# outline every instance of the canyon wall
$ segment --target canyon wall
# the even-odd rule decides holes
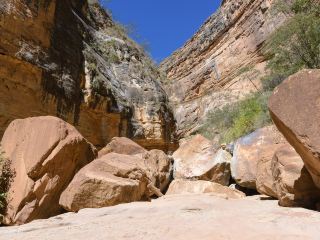
[[[0,137],[12,119],[43,115],[55,115],[75,125],[86,138],[98,147],[103,147],[113,136],[127,136],[147,148],[156,148],[167,150],[175,147],[174,141],[175,123],[172,112],[168,105],[168,98],[161,85],[159,72],[142,48],[129,38],[124,28],[114,22],[108,13],[100,7],[98,1],[92,0],[85,1],[67,0],[32,0],[28,1],[18,0],[0,0]]]
[[[269,36],[285,21],[286,17],[277,13],[274,6],[276,1],[270,0],[224,0],[217,12],[212,15],[208,19],[195,35],[183,46],[162,62],[160,67],[166,74],[168,79],[164,84],[173,106],[178,127],[177,134],[182,138],[196,131],[204,120],[208,112],[241,99],[249,93],[257,91],[261,87],[260,78],[265,75],[266,60],[262,53],[262,46]]]

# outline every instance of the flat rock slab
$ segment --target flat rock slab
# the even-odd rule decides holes
[[[0,239],[21,240],[43,240],[87,240],[91,239],[98,240],[119,240],[123,239],[136,240],[164,240],[192,240],[199,239],[203,240],[248,239],[270,240],[285,239],[295,240],[308,239],[319,239],[320,225],[320,213],[300,208],[282,208],[277,205],[277,201],[271,200],[260,201],[255,198],[249,198],[233,200],[228,200],[204,194],[198,195],[174,195],[161,198],[150,203],[146,202],[140,202],[120,205],[113,207],[97,209],[85,209],[76,214],[70,213],[45,220],[38,220],[22,226],[0,228]]]

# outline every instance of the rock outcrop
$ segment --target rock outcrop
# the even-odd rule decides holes
[[[62,194],[60,198],[60,205],[64,207],[66,210],[76,212],[84,208],[98,208],[116,205],[122,203],[126,203],[141,200],[146,197],[146,193],[148,182],[146,174],[138,165],[141,160],[139,157],[132,156],[113,153],[111,153],[95,160],[80,170],[76,175],[70,184]]]
[[[234,154],[231,161],[231,171],[233,179],[237,182],[240,186],[252,189],[256,189],[256,182],[258,177],[263,178],[264,175],[257,176],[259,162],[271,161],[273,156],[279,145],[286,142],[286,141],[279,131],[277,130],[275,126],[269,126],[264,128],[259,129],[252,133],[237,140],[234,150]],[[260,174],[266,174],[263,170]],[[266,171],[269,169],[266,167]]]
[[[39,117],[12,121],[5,133],[1,142],[1,145],[6,157],[12,162],[11,169],[15,172],[15,176],[9,190],[7,199],[8,203],[7,211],[5,217],[5,224],[22,224],[37,219],[50,217],[61,213],[62,209],[59,205],[59,199],[60,195],[70,182],[78,170],[90,162],[96,157],[97,153],[96,149],[82,137],[74,127],[63,121],[55,117]]]
[[[200,135],[196,135],[189,140],[183,143],[173,155],[174,163],[174,179],[193,179],[211,181],[219,183],[223,185],[228,185],[230,180],[231,173],[230,168],[231,155],[227,151],[220,149],[216,146],[211,141]]]
[[[316,186],[320,189],[320,123],[320,70],[302,70],[302,71],[291,76],[276,88],[269,101],[269,109],[274,122],[289,142],[299,154],[304,162],[306,167],[310,173]]]
[[[161,64],[161,68],[166,74],[168,79],[165,83],[165,88],[173,105],[175,117],[177,121],[179,137],[184,137],[197,130],[208,112],[221,107],[228,103],[237,101],[252,91],[256,91],[260,86],[260,79],[265,73],[265,58],[262,53],[261,49],[265,41],[284,21],[286,17],[273,11],[274,0],[243,0],[239,1],[225,0],[218,11],[212,15],[189,41]]]
[[[198,180],[199,181],[183,180],[179,179],[181,180],[175,180],[171,183],[167,192],[166,195],[181,194],[200,194],[207,193],[215,196],[220,197],[227,199],[237,199],[245,197],[245,194],[242,192],[213,182]]]
[[[150,203],[143,202],[118,205],[119,206],[97,209],[85,209],[76,214],[69,213],[46,220],[39,220],[23,226],[0,229],[2,239],[27,240],[39,240],[39,236],[48,240],[79,240],[98,239],[135,240],[139,239],[152,240],[174,239],[179,240],[193,240],[197,239],[206,240],[223,240],[227,239],[248,240],[260,239],[262,240],[283,239],[297,240],[306,239],[315,240],[319,238],[319,230],[320,222],[319,213],[301,208],[281,208],[277,205],[277,201],[261,201],[248,198],[244,199],[225,199],[205,194],[172,195],[161,198]]]
[[[173,139],[175,124],[172,113],[168,106],[168,100],[160,82],[160,74],[155,66],[141,47],[128,38],[122,27],[114,23],[111,18],[100,6],[96,0],[87,0],[83,1],[69,0],[62,1],[54,0],[36,1],[8,0],[0,3],[0,136],[2,136],[9,123],[15,119],[43,115],[52,115],[57,116],[76,126],[79,131],[91,142],[98,147],[104,147],[114,136],[125,136],[133,139],[146,148],[156,148],[166,150],[174,148]]]

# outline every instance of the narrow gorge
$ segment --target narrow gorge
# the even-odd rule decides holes
[[[0,0],[0,240],[142,240],[195,240],[231,240],[319,239],[320,221],[320,0],[222,0],[215,4],[217,9],[183,45],[157,64],[148,52],[126,26],[116,21],[108,7],[110,2],[95,0]],[[148,21],[149,9],[142,0],[139,6],[144,21]],[[132,14],[137,10],[117,1],[121,9]],[[172,2],[169,9],[174,11],[176,4]]]

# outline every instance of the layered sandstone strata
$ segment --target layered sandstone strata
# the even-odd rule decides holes
[[[183,138],[197,129],[208,112],[240,99],[252,91],[257,91],[260,86],[260,79],[265,73],[265,58],[261,52],[263,44],[270,35],[282,24],[286,17],[276,13],[273,0],[224,0],[219,10],[210,17],[193,37],[182,47],[162,62],[161,67],[168,77],[165,87],[173,106],[178,126],[178,134]]]
[[[174,122],[172,114],[168,106],[168,100],[159,80],[161,76],[141,47],[128,38],[124,30],[112,21],[111,17],[93,0],[85,1],[65,0],[67,1],[47,0],[43,1],[0,0],[0,136],[13,119],[43,115],[55,115],[75,125],[82,134],[98,147],[103,146],[115,136],[125,136],[133,139],[148,148],[158,148],[166,150],[172,146],[174,127]]]

